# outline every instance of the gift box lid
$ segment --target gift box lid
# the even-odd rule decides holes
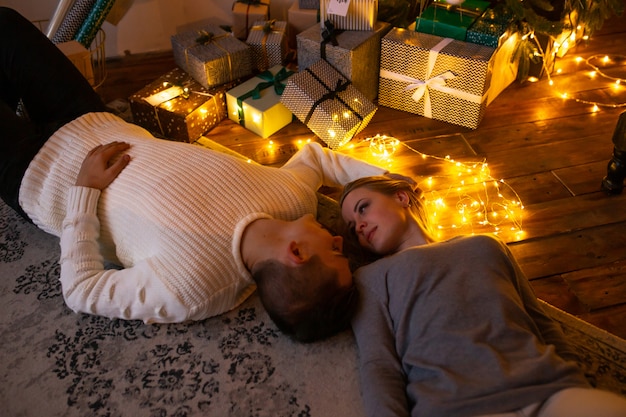
[[[205,25],[199,29],[182,32],[171,36],[171,41],[173,48],[184,48],[187,54],[192,55],[200,61],[207,62],[224,56],[234,52],[248,50],[249,46],[244,42],[234,37],[231,32],[228,32],[216,25]]]
[[[334,34],[337,44],[338,45],[333,44],[332,40],[329,39],[327,43],[328,47],[336,47],[348,50],[356,50],[360,45],[377,35],[382,37],[390,28],[390,23],[379,21],[375,24],[373,31],[334,30]],[[316,43],[321,43],[323,39],[322,32],[323,32],[317,24],[297,34],[297,38],[299,38],[312,41]]]

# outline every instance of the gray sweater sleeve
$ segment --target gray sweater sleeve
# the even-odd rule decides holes
[[[401,363],[395,348],[395,340],[392,320],[388,312],[387,303],[380,292],[371,290],[369,286],[359,285],[360,302],[359,309],[352,324],[358,345],[362,396],[367,414],[372,417],[401,416],[409,416],[409,409],[406,396],[406,376],[402,370]],[[380,277],[370,284],[376,285],[384,282],[386,277]],[[376,273],[369,273],[369,277],[377,277]]]
[[[515,278],[513,283],[517,290],[527,312],[536,324],[544,343],[550,345],[554,345],[557,353],[565,360],[578,361],[579,358],[569,342],[567,341],[559,324],[547,315],[543,307],[539,302],[531,285],[508,247],[505,243],[500,242],[503,251],[508,257]]]

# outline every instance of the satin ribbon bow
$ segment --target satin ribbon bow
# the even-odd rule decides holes
[[[476,103],[482,103],[483,97],[460,90],[455,89],[447,86],[446,81],[457,76],[448,70],[436,76],[431,76],[439,53],[443,49],[454,40],[450,38],[443,38],[439,43],[429,50],[429,54],[426,72],[424,81],[401,74],[381,69],[380,74],[381,77],[398,81],[410,83],[404,88],[404,92],[416,89],[412,95],[412,99],[417,102],[424,97],[424,116],[432,119],[432,110],[429,89],[437,90],[468,101]]]
[[[333,100],[337,99],[346,107],[352,111],[361,121],[363,117],[355,111],[343,100],[339,97],[339,93],[346,91],[350,84],[350,80],[346,80],[342,82],[341,78],[337,79],[336,84],[334,88],[328,86],[315,74],[308,68],[305,70],[310,73],[317,81],[325,87],[328,91],[315,101],[308,113],[304,121],[304,124],[307,125],[315,110],[319,105],[325,101],[329,100]]]
[[[256,100],[261,98],[261,91],[265,89],[273,86],[276,94],[281,96],[286,86],[282,82],[294,73],[283,67],[274,75],[268,69],[256,76],[266,81],[258,83],[253,89],[237,98],[239,123],[244,126],[245,124],[243,109],[243,101],[248,98],[252,97],[252,99]]]
[[[200,36],[196,38],[195,42],[200,45],[206,45],[226,36],[231,36],[228,33],[220,35],[215,35],[214,33],[205,31],[206,30],[199,30],[198,32]]]
[[[321,32],[322,40],[320,47],[320,55],[321,59],[326,59],[326,44],[330,42],[334,46],[338,46],[337,36],[344,31],[336,29],[334,25],[330,20],[326,20],[323,28]]]

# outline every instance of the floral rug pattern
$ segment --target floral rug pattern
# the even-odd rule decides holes
[[[347,332],[325,342],[309,345],[296,344],[281,335],[266,315],[258,300],[254,296],[240,308],[220,317],[190,324],[146,325],[140,321],[111,320],[101,317],[74,313],[64,305],[59,279],[58,241],[19,218],[3,204],[0,208],[0,271],[3,278],[0,285],[1,310],[0,337],[3,341],[0,348],[0,400],[6,416],[124,416],[177,417],[201,415],[230,416],[288,416],[301,417],[335,415],[361,415],[352,336]]]

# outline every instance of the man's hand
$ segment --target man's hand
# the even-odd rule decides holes
[[[116,161],[114,158],[131,147],[128,143],[120,142],[113,142],[105,145],[100,145],[94,148],[88,153],[83,162],[76,180],[76,185],[103,190],[113,181],[126,166],[129,162],[131,158],[128,154],[123,154]]]

